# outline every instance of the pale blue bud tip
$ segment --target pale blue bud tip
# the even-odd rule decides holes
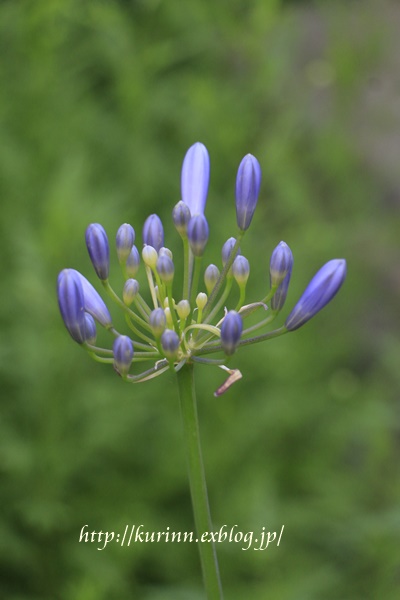
[[[181,200],[175,206],[173,210],[172,216],[175,227],[179,234],[184,237],[186,235],[187,227],[189,221],[191,217],[191,213],[188,205]]]
[[[282,240],[276,247],[271,255],[270,264],[270,282],[271,286],[279,286],[288,273],[291,269],[293,264],[293,255],[288,245]]]
[[[86,244],[92,264],[98,277],[102,280],[107,280],[109,273],[109,247],[107,235],[103,227],[97,223],[88,225],[85,235]]]
[[[152,329],[154,334],[157,338],[161,336],[166,327],[166,316],[164,310],[161,308],[157,308],[152,311],[149,317],[149,323]]]
[[[251,222],[256,206],[260,189],[261,181],[261,169],[258,161],[253,155],[249,154],[244,157],[239,166],[236,182],[236,207],[237,223],[241,231],[247,230]]]
[[[116,247],[118,259],[121,264],[124,264],[127,260],[132,248],[135,241],[135,232],[133,228],[130,224],[125,223],[119,227],[116,236]]]
[[[58,275],[57,286],[58,302],[62,318],[67,329],[73,339],[80,344],[86,342],[87,334],[85,317],[84,294],[82,284],[77,271],[70,269],[65,269]]]
[[[204,214],[208,190],[210,173],[210,162],[208,153],[206,148],[202,143],[198,142],[189,148],[185,156],[182,167],[181,176],[181,196],[182,200],[189,208],[192,216],[200,215]]]
[[[236,239],[232,237],[231,237],[223,244],[221,255],[223,267],[227,263],[229,259],[234,247],[236,243]],[[237,257],[240,252],[240,248],[236,251],[236,255]]]
[[[242,319],[238,312],[232,310],[227,313],[224,319],[221,326],[221,343],[224,351],[228,356],[234,353],[239,342],[242,333],[243,327]]]
[[[180,342],[179,337],[175,331],[170,329],[166,329],[161,336],[161,345],[163,350],[165,354],[168,358],[173,358],[176,354],[179,347]]]
[[[133,245],[128,256],[126,260],[125,267],[125,272],[128,277],[134,278],[137,273],[139,269],[140,261],[140,255],[137,246]]]
[[[345,280],[347,267],[345,259],[333,259],[324,265],[316,274],[310,282],[299,300],[285,322],[285,327],[290,331],[296,330],[309,320],[323,308],[336,294]]]
[[[244,256],[240,255],[235,258],[232,267],[232,274],[239,286],[242,286],[246,284],[249,277],[250,271],[250,265],[248,260]]]
[[[199,214],[191,218],[188,224],[187,234],[190,246],[192,251],[195,256],[202,256],[206,245],[208,240],[209,233],[209,229],[207,221],[204,215]]]
[[[143,242],[145,245],[152,246],[158,252],[160,248],[164,246],[164,232],[162,223],[160,219],[157,214],[151,214],[146,220],[144,224],[142,234]]]
[[[130,306],[139,292],[139,285],[138,280],[130,278],[125,282],[122,295],[124,304]]]
[[[162,254],[158,259],[156,265],[156,269],[159,275],[161,280],[166,283],[170,283],[173,279],[174,275],[174,264],[171,258],[166,254]]]
[[[213,289],[215,286],[220,276],[220,272],[217,266],[213,264],[210,264],[206,269],[204,275],[204,280],[208,294],[210,294]]]
[[[123,376],[127,375],[131,365],[133,359],[134,351],[133,345],[131,339],[127,336],[121,335],[116,337],[113,344],[114,366],[118,373]]]

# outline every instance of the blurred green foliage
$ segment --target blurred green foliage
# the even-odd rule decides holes
[[[256,154],[263,168],[263,195],[242,249],[252,265],[249,300],[266,294],[269,253],[282,238],[291,246],[296,260],[287,306],[291,307],[314,272],[331,257],[348,259],[348,280],[333,304],[297,333],[243,350],[233,360],[245,377],[217,401],[211,394],[224,377],[218,369],[198,367],[198,394],[202,440],[214,524],[252,531],[285,529],[280,547],[261,552],[243,551],[234,543],[217,547],[226,599],[279,600],[395,600],[400,581],[399,382],[398,183],[388,182],[367,159],[352,125],[360,120],[363,90],[386,56],[388,41],[377,5],[366,1],[355,17],[350,3],[294,3],[234,0],[229,2],[35,0],[6,1],[0,4],[0,177],[1,209],[0,470],[0,596],[8,600],[198,599],[203,597],[196,545],[139,543],[126,549],[112,543],[101,553],[94,544],[78,543],[80,528],[122,532],[127,524],[143,524],[148,531],[191,531],[193,526],[175,383],[170,374],[141,386],[126,386],[109,368],[93,363],[70,339],[59,317],[55,294],[56,274],[67,265],[78,269],[95,282],[84,244],[84,231],[89,222],[102,222],[112,239],[120,223],[131,222],[139,236],[145,216],[156,211],[165,223],[168,244],[178,254],[178,238],[172,230],[170,213],[179,196],[180,167],[186,149],[198,139],[207,145],[211,159],[211,185],[207,209],[211,235],[206,259],[216,261],[223,242],[235,232],[233,193],[236,168],[246,152]]]

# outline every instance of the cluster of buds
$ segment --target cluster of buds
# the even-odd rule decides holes
[[[241,252],[240,245],[251,223],[258,199],[261,182],[261,170],[257,159],[248,153],[239,164],[236,182],[236,211],[238,230],[236,236],[228,239],[222,247],[220,269],[216,264],[203,265],[203,255],[210,233],[205,211],[210,171],[209,156],[204,144],[196,143],[186,152],[181,173],[181,199],[172,210],[172,219],[183,245],[183,276],[177,281],[172,251],[164,243],[164,230],[160,218],[154,214],[146,219],[142,232],[142,254],[135,245],[135,231],[130,224],[122,224],[116,235],[116,252],[125,282],[121,294],[115,292],[109,281],[110,261],[109,241],[105,229],[99,224],[90,224],[86,231],[86,244],[93,267],[107,294],[123,310],[130,336],[120,334],[114,327],[110,312],[100,295],[84,276],[74,269],[65,269],[58,275],[58,299],[61,315],[69,333],[95,360],[112,364],[120,376],[127,382],[141,382],[157,376],[169,369],[177,371],[188,361],[216,364],[228,372],[228,378],[215,394],[220,395],[242,375],[237,369],[230,369],[224,364],[240,346],[263,341],[298,329],[323,308],[337,293],[346,276],[346,261],[340,258],[329,261],[314,276],[282,326],[274,330],[253,335],[273,322],[284,306],[292,273],[293,255],[288,245],[282,240],[273,251],[269,263],[270,288],[266,296],[256,302],[246,304],[246,291],[250,270],[249,262]],[[112,348],[104,348],[95,344],[98,324],[114,337]],[[144,371],[133,373],[138,362],[149,361],[152,365]],[[223,352],[225,358],[215,359],[206,355]],[[252,321],[261,313],[263,317],[252,324],[244,325],[246,319]],[[147,290],[142,295],[141,288],[147,281]]]

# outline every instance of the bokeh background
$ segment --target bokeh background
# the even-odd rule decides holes
[[[0,597],[9,600],[156,600],[204,598],[197,549],[194,544],[137,544],[126,549],[112,543],[102,552],[93,544],[77,543],[82,525],[94,530],[122,532],[126,524],[143,524],[148,531],[192,531],[193,525],[176,389],[172,374],[138,386],[125,385],[111,369],[93,362],[68,336],[59,316],[55,293],[56,274],[64,267],[78,268],[97,285],[83,241],[87,223],[102,222],[112,239],[120,223],[131,222],[139,238],[144,218],[155,211],[164,221],[169,246],[178,255],[179,243],[171,222],[171,211],[180,194],[180,167],[187,148],[198,139],[207,145],[211,159],[211,184],[206,214],[212,231],[206,260],[219,261],[221,245],[235,231],[234,184],[238,163],[248,151],[257,156],[263,169],[262,193],[254,220],[241,249],[251,262],[249,300],[266,294],[270,252],[282,238],[293,248],[295,264],[285,315],[318,268],[332,257],[348,259],[348,279],[333,303],[297,333],[241,350],[233,360],[245,377],[218,400],[212,394],[224,378],[219,368],[199,367],[197,381],[201,432],[214,527],[238,525],[241,531],[284,530],[281,544],[264,552],[242,551],[239,544],[219,544],[218,553],[226,599],[277,600],[395,600],[400,588],[399,233],[400,89],[400,7],[396,1],[327,1],[241,0],[193,2],[154,0],[95,1],[69,0],[3,1],[0,5],[0,246],[1,250],[0,425]],[[123,283],[114,260],[112,280],[117,289]]]

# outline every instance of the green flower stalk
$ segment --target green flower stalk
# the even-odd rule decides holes
[[[249,154],[240,162],[236,182],[236,212],[238,228],[222,247],[222,261],[215,257],[215,264],[203,265],[203,256],[210,232],[204,213],[208,191],[210,169],[208,152],[203,144],[197,143],[188,150],[183,163],[181,181],[182,200],[173,208],[172,221],[181,239],[183,256],[183,274],[176,273],[172,253],[164,244],[164,228],[160,218],[154,214],[149,216],[143,227],[142,264],[136,245],[134,228],[125,222],[116,233],[116,251],[124,279],[121,298],[110,284],[110,256],[106,231],[100,224],[90,224],[86,231],[86,243],[95,272],[109,297],[124,314],[127,331],[121,334],[115,330],[108,307],[89,281],[74,269],[64,269],[59,275],[57,285],[58,302],[63,321],[72,338],[97,361],[112,365],[125,382],[138,383],[160,376],[168,370],[176,374],[180,399],[194,517],[199,541],[203,532],[212,530],[200,441],[194,384],[195,364],[200,363],[223,369],[229,375],[215,392],[216,397],[225,392],[243,375],[226,365],[243,346],[268,340],[298,329],[329,303],[343,284],[346,274],[346,260],[332,259],[316,274],[282,326],[271,330],[269,326],[279,315],[284,306],[292,273],[293,257],[288,245],[283,241],[272,251],[269,268],[270,290],[264,298],[255,298],[245,305],[245,297],[251,295],[249,262],[239,251],[255,212],[261,185],[261,168],[256,158]],[[214,600],[223,598],[214,543],[198,543],[207,598]],[[111,338],[110,345],[95,346],[98,325],[108,331]],[[250,316],[260,316],[252,326],[247,322]]]

